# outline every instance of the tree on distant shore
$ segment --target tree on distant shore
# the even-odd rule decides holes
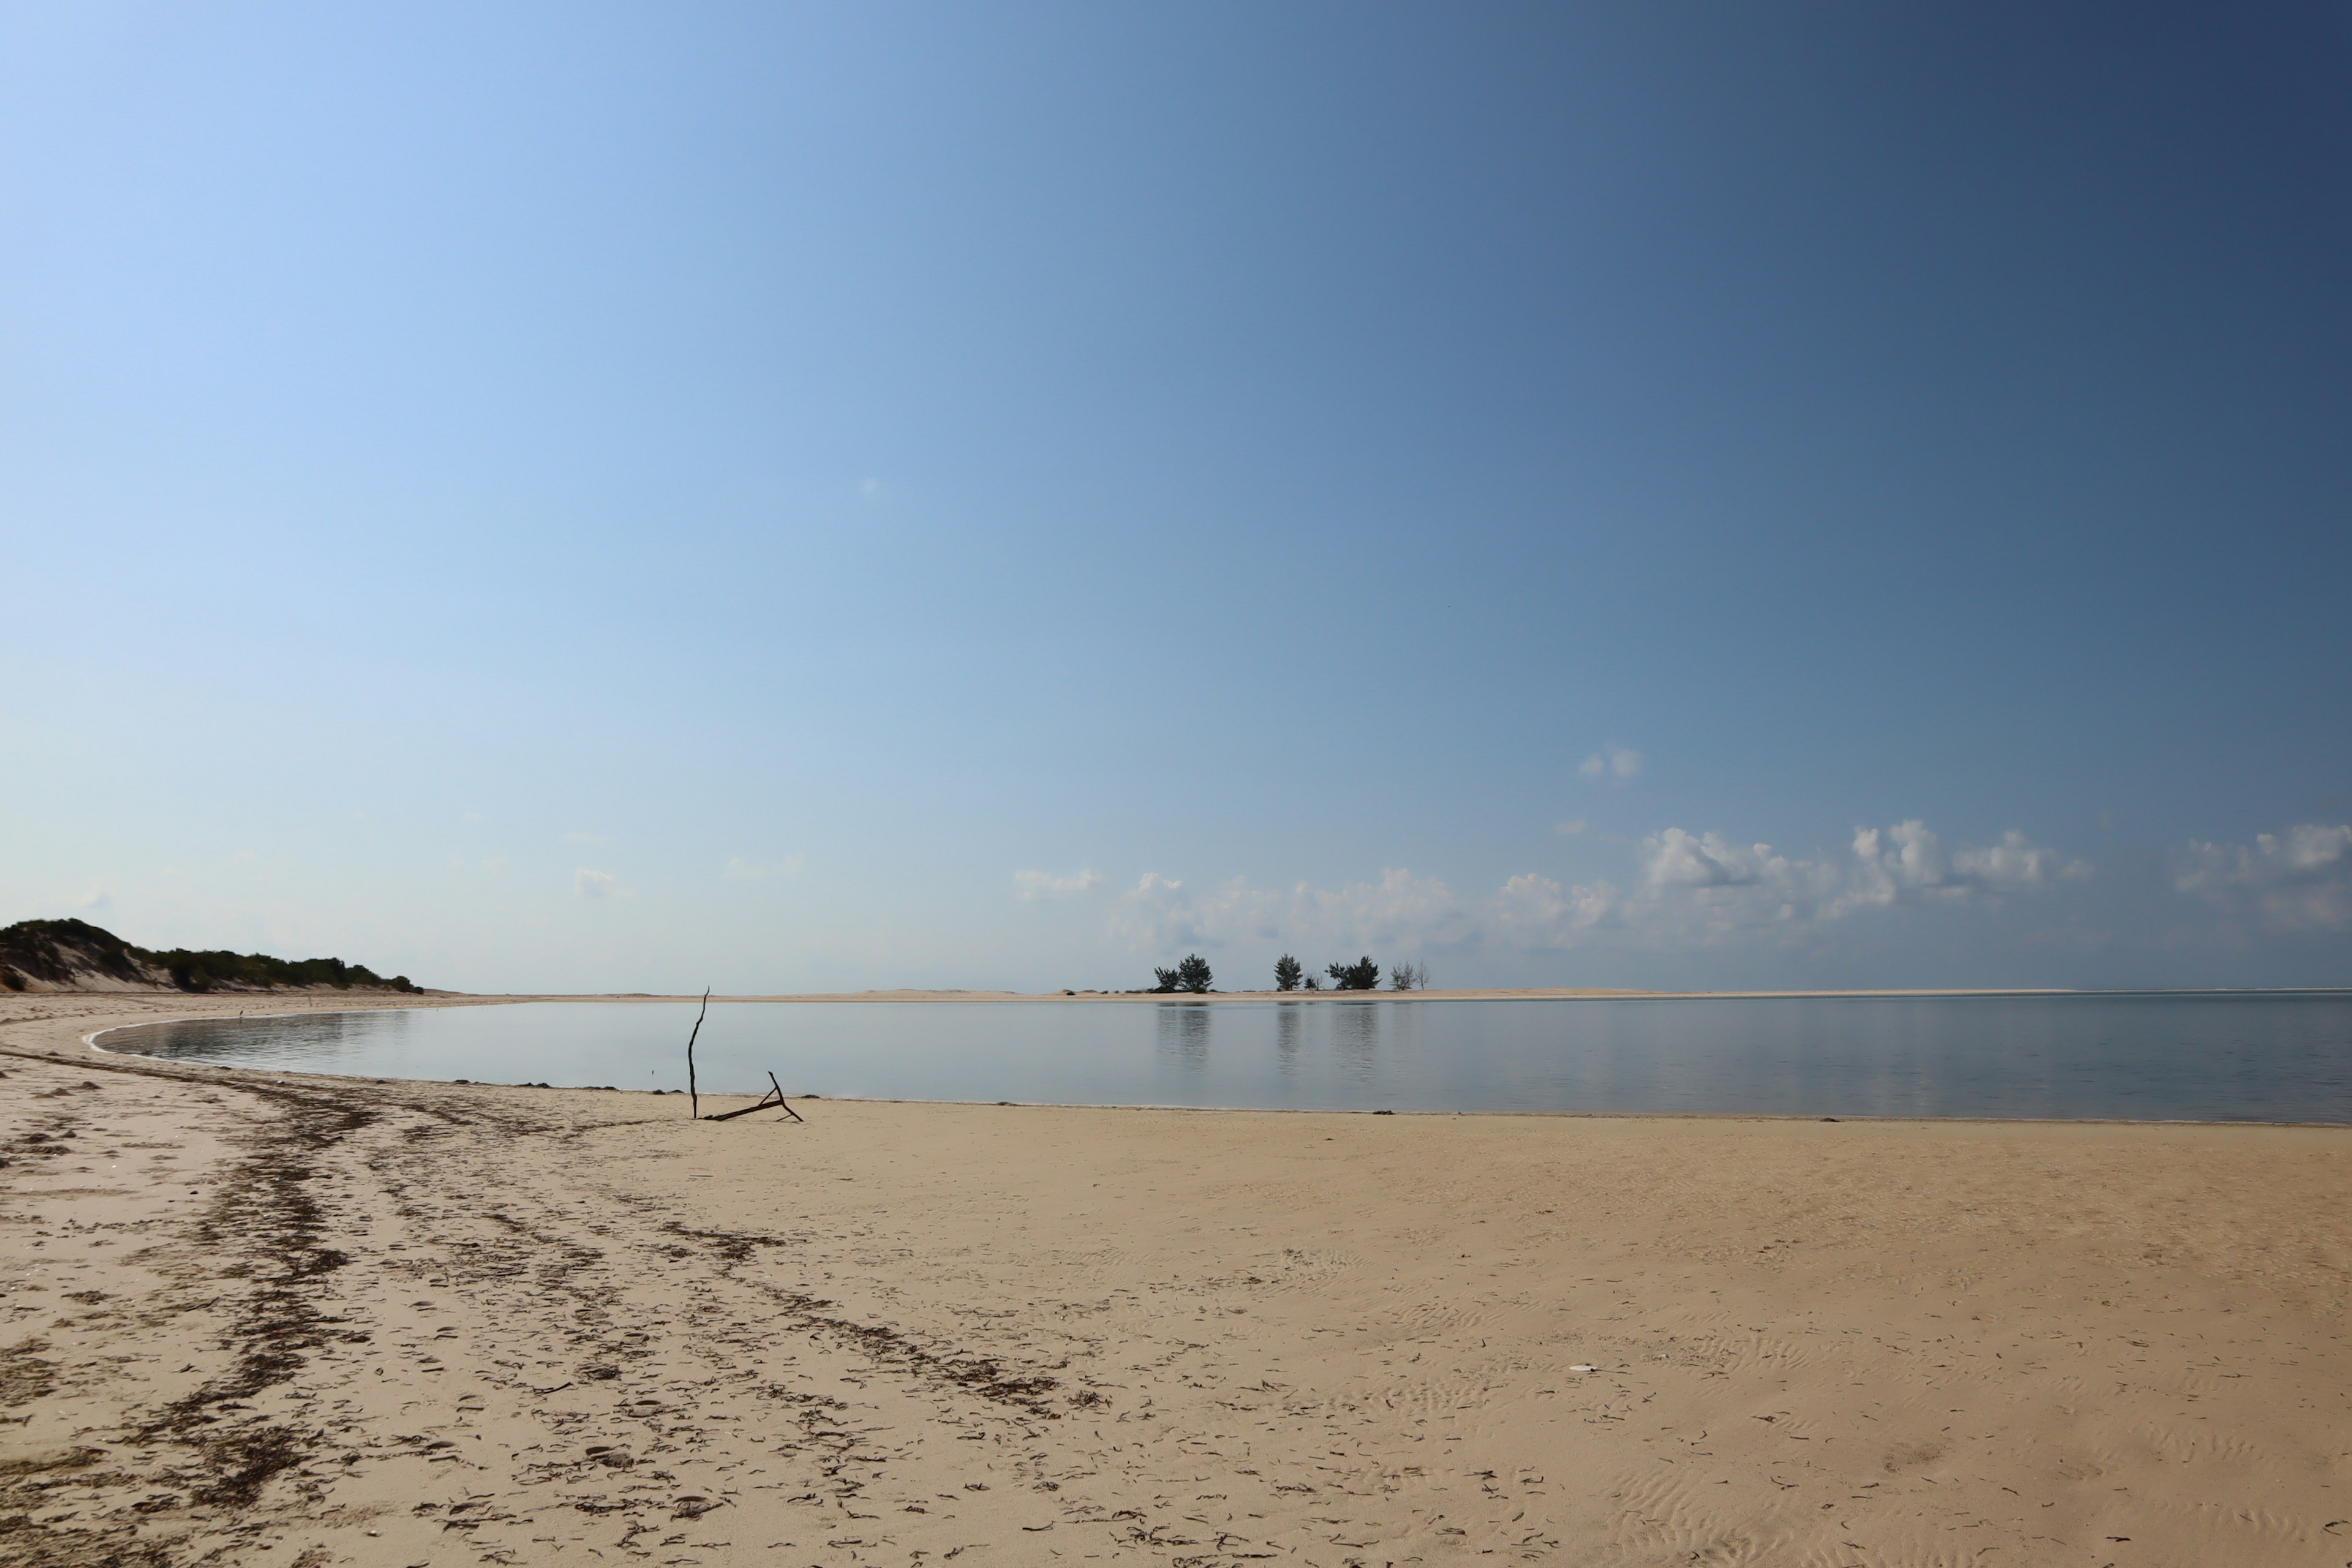
[[[1301,964],[1295,956],[1286,953],[1277,959],[1275,967],[1276,988],[1283,993],[1299,989],[1303,972]]]
[[[1209,992],[1213,985],[1212,969],[1207,961],[1195,953],[1187,956],[1172,968],[1154,968],[1158,983],[1156,990],[1160,993],[1185,993],[1201,994]]]
[[[1408,963],[1391,967],[1391,990],[1401,992],[1425,990],[1428,985],[1426,963]]]
[[[1302,984],[1304,989],[1310,991],[1318,991],[1322,989],[1321,982],[1316,975],[1308,974],[1304,976]]]
[[[1381,978],[1381,967],[1375,960],[1366,954],[1353,964],[1333,963],[1327,966],[1327,973],[1333,981],[1336,989],[1370,991],[1377,988]]]

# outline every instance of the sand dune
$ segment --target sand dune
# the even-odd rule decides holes
[[[2346,1342],[2352,1130],[2095,1125],[1213,1113],[814,1102],[808,1123],[688,1123],[681,1098],[240,1074],[90,1055],[79,1037],[163,1004],[67,995],[13,999],[0,1026],[0,1557],[13,1563],[1296,1563],[1337,1567],[1499,1559],[1589,1563],[2339,1563],[2352,1561],[2352,1349]]]

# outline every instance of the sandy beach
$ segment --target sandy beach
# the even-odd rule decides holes
[[[2352,1129],[2164,1125],[1202,1112],[810,1101],[805,1121],[688,1122],[684,1098],[241,1073],[91,1053],[82,1037],[115,1023],[255,1005],[254,998],[47,994],[0,1005],[0,1561],[31,1564],[891,1563],[1288,1563],[1349,1568],[1493,1559],[1603,1564],[2352,1563]]]

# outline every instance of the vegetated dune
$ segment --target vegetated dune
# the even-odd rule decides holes
[[[135,946],[110,931],[76,919],[24,921],[0,930],[0,985],[12,992],[253,992],[358,988],[411,993],[418,989],[404,976],[382,977],[368,969],[330,957],[289,961],[260,954],[239,954],[226,951],[148,950]]]

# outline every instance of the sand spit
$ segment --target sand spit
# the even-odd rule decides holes
[[[688,1123],[678,1097],[391,1083],[184,1067],[86,1051],[91,1029],[236,1003],[53,994],[0,1005],[0,1561],[20,1564],[929,1563],[1299,1563],[1335,1568],[1500,1560],[1608,1564],[2339,1564],[2352,1560],[2351,1129],[1215,1113],[814,1102],[808,1125]]]

